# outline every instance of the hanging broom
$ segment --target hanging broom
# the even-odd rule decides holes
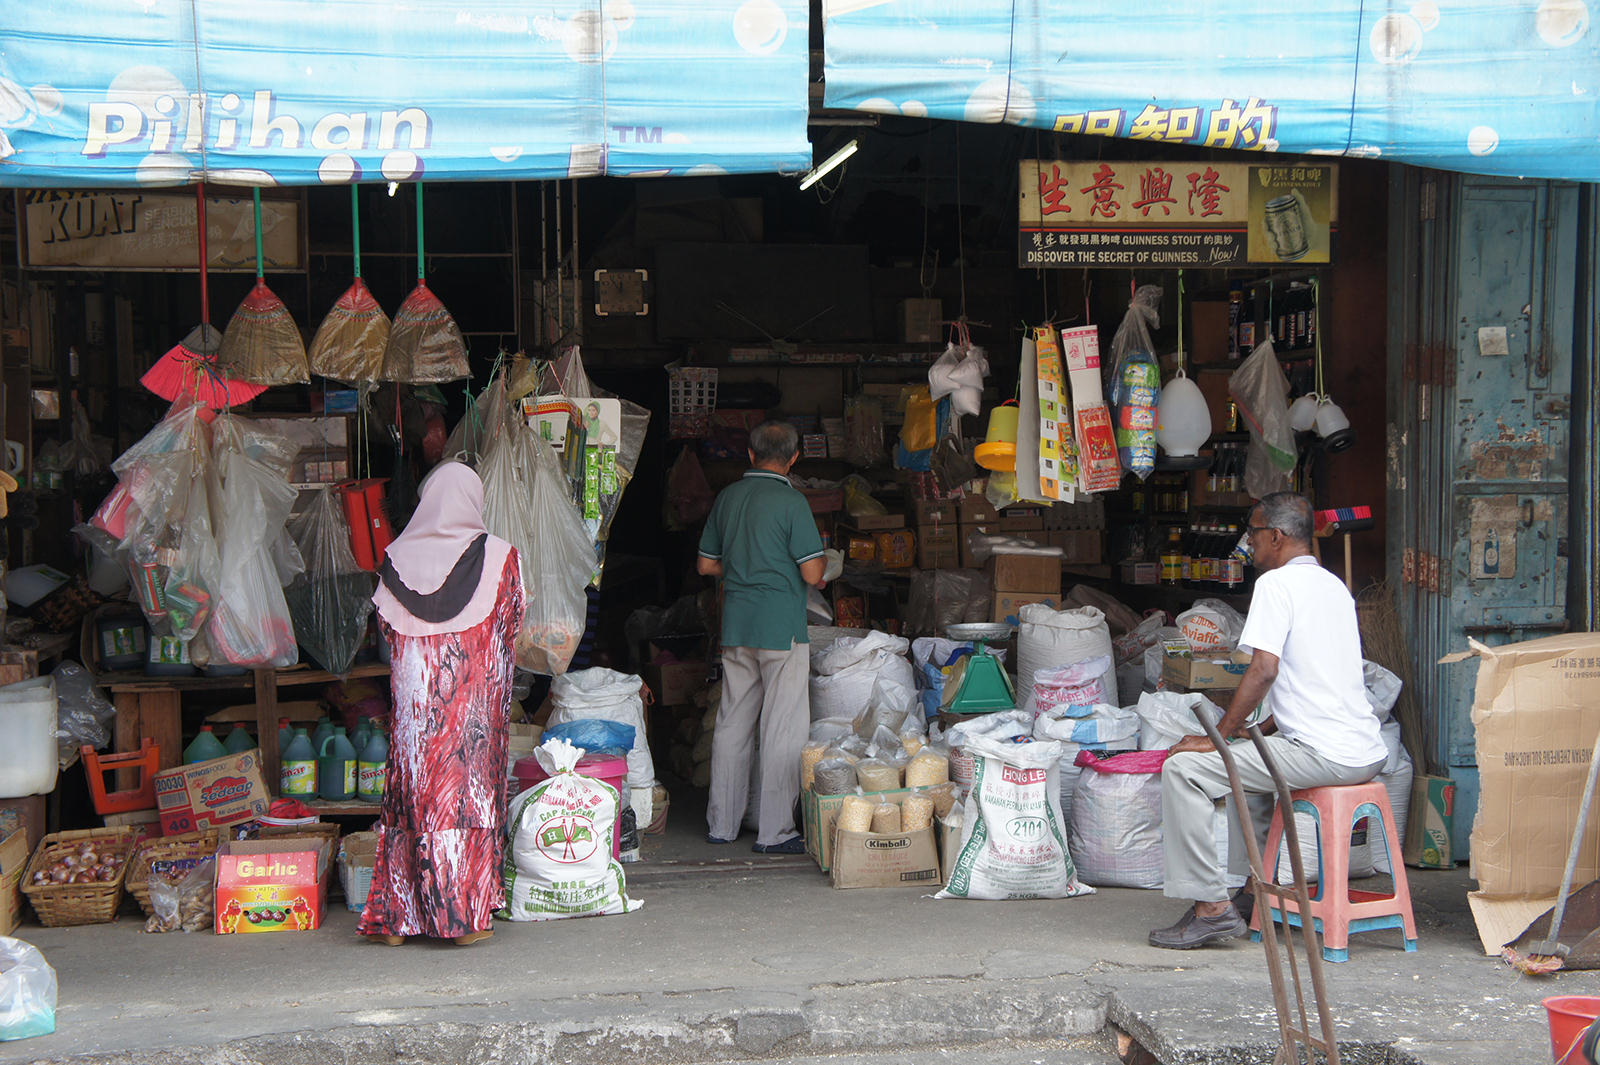
[[[385,353],[380,380],[415,383],[437,383],[470,377],[464,339],[454,319],[425,283],[423,186],[419,182],[416,187],[417,221],[417,284],[396,312]]]
[[[309,359],[311,372],[349,384],[378,380],[383,367],[384,357],[391,330],[390,321],[364,283],[361,270],[358,186],[351,185],[353,268],[354,282],[337,301],[322,322],[311,345]]]
[[[253,193],[257,282],[236,310],[225,331],[217,357],[219,369],[232,378],[270,386],[293,383],[308,383],[310,379],[305,349],[300,332],[286,306],[265,284],[261,200],[258,188]]]

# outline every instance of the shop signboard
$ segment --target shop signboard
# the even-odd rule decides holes
[[[1019,176],[1019,264],[1024,267],[1232,268],[1249,265],[1329,264],[1337,238],[1337,164],[1284,160],[1269,165],[1219,162],[1023,160]]]
[[[251,186],[457,180],[542,180],[601,175],[642,176],[804,171],[809,165],[809,10],[805,0],[653,0],[648,4],[590,0],[544,5],[507,0],[330,3],[323,0],[211,0],[198,4],[157,0],[33,0],[6,4],[0,64],[0,187],[143,188],[203,181]]]
[[[25,268],[137,271],[197,270],[198,225],[196,196],[187,192],[154,190],[27,190],[20,193]],[[256,271],[255,231],[251,198],[207,196],[207,258],[210,271]],[[262,199],[262,257],[268,272],[304,269],[300,197],[283,198],[281,193]]]

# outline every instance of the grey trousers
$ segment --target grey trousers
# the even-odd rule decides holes
[[[759,729],[760,773],[761,787],[757,844],[774,845],[797,836],[793,813],[799,790],[799,760],[809,729],[809,644],[793,644],[785,651],[740,647],[722,648],[723,685],[721,702],[713,737],[708,824],[709,835],[726,840],[737,839],[749,797],[752,759]]]
[[[1168,897],[1201,902],[1220,902],[1230,897],[1226,876],[1218,864],[1215,820],[1219,800],[1225,800],[1230,824],[1228,873],[1238,877],[1249,875],[1247,851],[1221,754],[1186,752],[1168,758],[1162,769],[1162,823],[1165,864],[1164,894]],[[1290,789],[1359,784],[1371,780],[1383,766],[1382,761],[1354,769],[1329,761],[1303,744],[1274,735],[1265,740]],[[1247,740],[1229,745],[1245,792],[1259,847],[1263,849],[1275,803],[1274,783],[1253,743]],[[1276,858],[1263,855],[1270,876]]]

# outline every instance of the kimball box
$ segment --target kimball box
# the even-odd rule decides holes
[[[215,932],[223,934],[313,930],[319,927],[326,908],[328,842],[318,843],[315,849],[300,849],[302,841],[257,840],[225,842],[216,856]]]
[[[267,813],[271,801],[262,776],[258,749],[187,765],[155,774],[154,785],[163,834],[170,835],[217,827],[238,821],[257,818]]]

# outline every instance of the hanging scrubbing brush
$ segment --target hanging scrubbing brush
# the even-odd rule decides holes
[[[217,357],[218,367],[225,376],[267,386],[310,382],[309,372],[303,339],[287,307],[265,284],[264,273],[261,200],[258,188],[253,193],[257,282],[240,304],[225,330]]]
[[[312,343],[309,360],[311,372],[343,382],[353,384],[379,380],[391,331],[390,321],[363,281],[361,267],[358,186],[351,185],[353,283],[336,302],[321,324]]]
[[[385,353],[380,380],[415,383],[437,383],[462,379],[470,376],[464,339],[454,319],[426,285],[425,276],[423,187],[419,182],[416,187],[417,219],[417,284],[396,312]]]

